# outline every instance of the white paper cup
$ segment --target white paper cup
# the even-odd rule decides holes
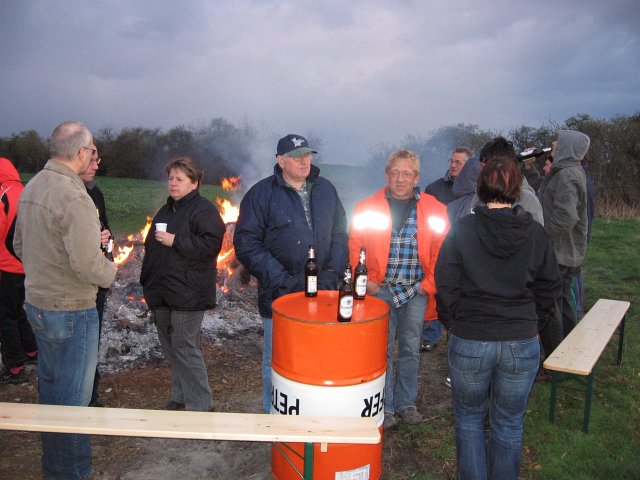
[[[165,232],[167,231],[167,223],[156,223],[155,225],[156,231],[160,231]]]

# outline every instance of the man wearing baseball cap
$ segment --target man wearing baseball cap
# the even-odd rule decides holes
[[[318,267],[318,290],[336,290],[339,276],[348,261],[348,241],[345,211],[334,186],[327,180],[319,175],[320,169],[312,164],[313,154],[317,153],[302,135],[289,134],[279,140],[276,152],[276,163],[273,174],[255,184],[244,196],[234,234],[234,245],[237,258],[250,273],[257,278],[259,284],[258,303],[264,326],[264,342],[262,371],[263,385],[263,408],[268,414],[272,409],[271,374],[272,328],[272,301],[286,294],[304,290],[304,266],[310,244],[314,245]]]

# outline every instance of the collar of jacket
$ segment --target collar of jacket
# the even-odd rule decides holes
[[[184,206],[188,202],[195,197],[199,196],[199,190],[197,189],[191,192],[180,199],[176,201],[172,197],[168,197],[167,202],[167,206],[174,211],[178,210]]]
[[[77,173],[65,164],[54,159],[49,159],[45,165],[43,169],[50,170],[64,175],[70,177],[73,181],[84,189],[84,183]]]
[[[455,180],[450,174],[450,169],[447,169],[447,170],[444,176],[442,177],[445,182],[449,183],[453,183]]]
[[[416,186],[417,187],[413,187],[414,192],[414,196],[412,200],[419,201],[421,197],[421,192],[420,187]],[[384,187],[384,194],[386,199],[392,199],[390,192],[388,187]]]
[[[284,179],[281,167],[277,164],[275,164],[274,169],[274,175],[279,186],[285,187],[290,186]],[[306,177],[306,182],[311,184],[319,177],[320,170],[316,165],[311,164],[310,174]]]

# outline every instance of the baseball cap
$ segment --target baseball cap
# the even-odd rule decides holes
[[[303,136],[295,134],[288,134],[288,135],[280,139],[277,146],[277,155],[295,157],[301,157],[309,153],[317,154],[318,152],[309,147],[307,140]]]

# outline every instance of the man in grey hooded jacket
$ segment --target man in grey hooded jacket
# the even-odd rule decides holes
[[[569,130],[559,130],[557,143],[551,153],[554,159],[552,168],[542,184],[538,194],[543,209],[545,229],[554,248],[562,277],[563,295],[561,304],[556,307],[555,318],[562,318],[563,338],[572,330],[576,323],[575,315],[571,305],[571,284],[573,279],[579,272],[585,255],[587,243],[587,198],[585,173],[581,165],[581,161],[587,153],[590,145],[590,138],[581,132]]]

